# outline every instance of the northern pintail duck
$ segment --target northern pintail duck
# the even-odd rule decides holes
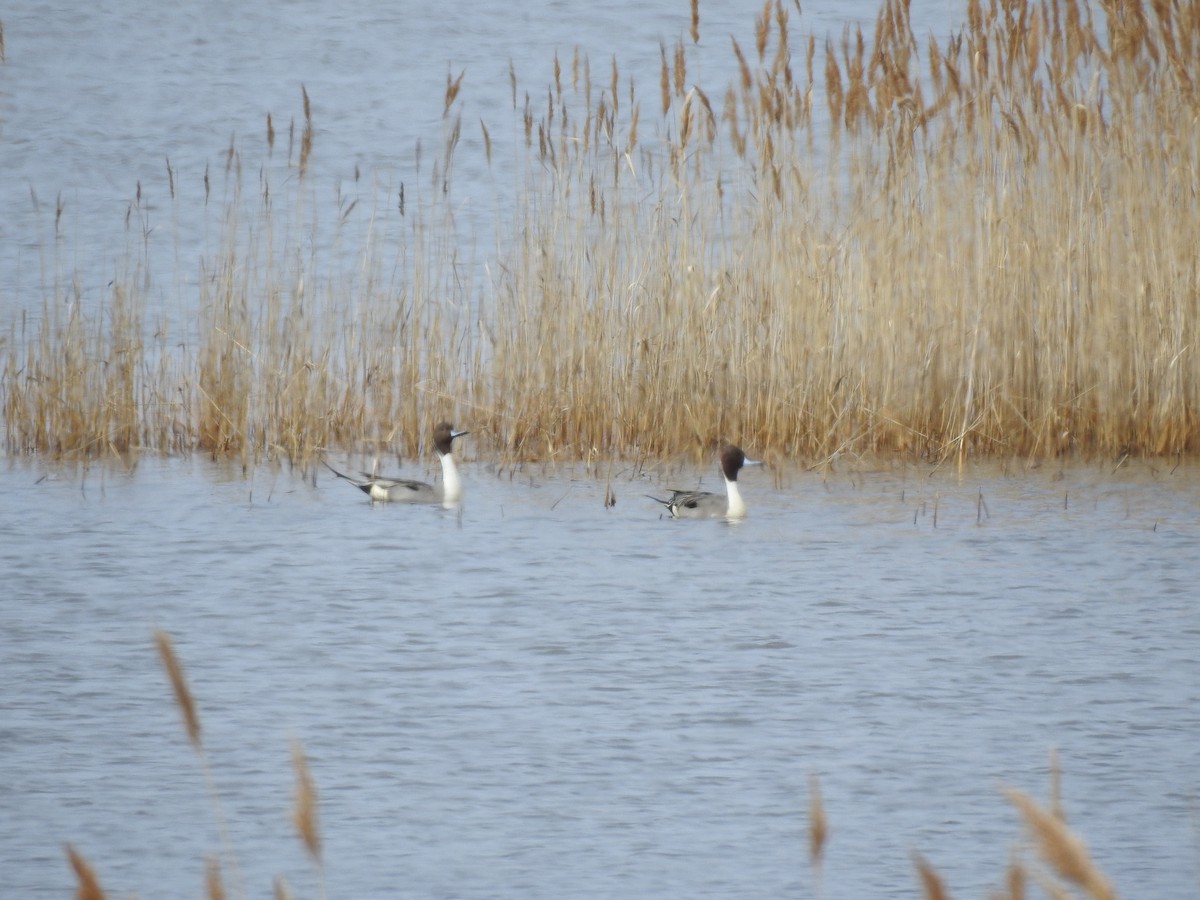
[[[325,463],[335,475],[348,481],[369,495],[372,501],[429,504],[441,504],[448,507],[458,504],[463,497],[463,486],[452,453],[452,440],[470,433],[466,431],[455,431],[452,425],[441,421],[434,430],[434,444],[441,463],[443,476],[440,484],[434,485],[419,481],[384,477],[361,472],[364,479],[360,480],[342,473]]]
[[[709,492],[672,490],[672,496],[665,500],[655,497],[649,497],[664,505],[674,518],[704,518],[721,517],[735,519],[746,516],[746,506],[741,496],[737,482],[738,471],[745,465],[760,465],[760,461],[748,459],[741,448],[727,443],[722,449],[719,460],[726,487],[725,495]]]

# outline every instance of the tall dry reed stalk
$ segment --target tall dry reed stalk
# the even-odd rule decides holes
[[[147,325],[137,282],[119,281],[99,321],[90,321],[58,290],[36,325],[12,322],[0,369],[8,453],[94,454],[191,449],[252,461],[267,455],[303,460],[326,448],[420,450],[424,433],[441,417],[470,422],[477,450],[513,459],[675,454],[733,436],[769,453],[833,458],[842,453],[897,452],[942,460],[979,455],[1180,454],[1200,451],[1200,263],[1200,151],[1193,127],[1200,109],[1200,2],[1080,4],[1077,0],[969,0],[966,25],[946,39],[916,40],[904,0],[884,0],[872,31],[852,27],[826,39],[803,34],[791,4],[768,0],[757,17],[753,47],[730,46],[737,76],[719,91],[690,79],[688,41],[662,46],[657,97],[640,97],[614,57],[595,82],[589,60],[576,52],[566,71],[556,57],[548,90],[522,94],[510,65],[517,167],[526,177],[516,204],[497,212],[500,239],[484,282],[462,277],[465,253],[446,232],[460,142],[463,75],[447,75],[443,132],[425,193],[401,188],[395,210],[366,210],[369,228],[353,231],[364,212],[338,202],[334,245],[362,261],[353,279],[326,278],[327,260],[298,249],[327,223],[298,189],[286,211],[265,182],[256,197],[240,190],[240,153],[230,147],[225,171],[239,187],[228,196],[222,250],[202,263],[198,295],[179,301],[195,315],[196,340],[146,346]],[[312,109],[305,91],[299,172],[312,167]],[[500,150],[499,129],[480,122],[488,165]]]

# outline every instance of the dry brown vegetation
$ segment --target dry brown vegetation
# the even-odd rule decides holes
[[[115,282],[103,314],[86,318],[68,296],[50,298],[40,319],[11,323],[0,349],[6,447],[9,453],[91,454],[196,450],[251,460],[276,455],[302,461],[325,448],[382,440],[414,453],[430,423],[449,417],[472,428],[475,450],[513,459],[674,454],[732,437],[771,455],[831,458],[843,453],[901,452],[916,458],[961,459],[968,455],[1191,454],[1200,449],[1200,147],[1195,139],[1200,108],[1200,2],[970,1],[965,26],[947,40],[917,39],[902,0],[885,1],[872,32],[803,38],[794,7],[767,0],[751,46],[730,46],[738,74],[721,92],[689,80],[687,42],[662,47],[662,74],[652,96],[638,95],[615,60],[594,72],[586,56],[555,62],[549,90],[524,95],[511,75],[523,196],[499,216],[503,235],[483,283],[461,276],[464,259],[440,237],[431,203],[400,195],[399,264],[376,230],[355,249],[365,274],[350,285],[319,278],[320,261],[277,250],[270,233],[307,214],[270,195],[231,194],[223,254],[203,263],[198,296],[179,297],[197,337],[186,341],[147,319],[137,273]],[[461,130],[462,74],[446,77],[445,132],[431,181],[451,191]],[[304,132],[295,167],[311,167],[313,123],[305,94]],[[491,166],[499,130],[481,122],[481,146]],[[701,26],[693,3],[692,41]]]

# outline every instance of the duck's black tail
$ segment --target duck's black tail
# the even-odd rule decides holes
[[[343,479],[364,492],[370,494],[371,488],[371,480],[361,481],[339,471],[333,467],[322,457],[321,462],[337,477]]]

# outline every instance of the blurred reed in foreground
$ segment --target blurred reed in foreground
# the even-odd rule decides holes
[[[1083,841],[1066,825],[1058,795],[1058,765],[1056,756],[1051,759],[1051,798],[1048,806],[1042,806],[1021,790],[1009,789],[1004,792],[1027,828],[1031,848],[1047,863],[1045,869],[1025,859],[1023,848],[1015,849],[1001,880],[1003,887],[989,895],[997,900],[1020,900],[1028,895],[1028,884],[1032,879],[1051,897],[1071,897],[1070,887],[1077,888],[1094,900],[1114,900],[1118,896],[1107,877],[1092,860]],[[222,876],[223,867],[235,874],[234,897],[246,896],[212,776],[201,736],[201,727],[195,702],[169,634],[156,630],[154,640],[183,719],[185,734],[198,756],[203,769],[224,846],[220,854],[209,859],[206,868],[206,898],[220,900],[228,895]],[[316,785],[301,744],[294,740],[291,751],[295,782],[295,803],[291,817],[297,833],[317,872],[319,897],[326,896]],[[822,864],[828,846],[833,840],[817,776],[811,776],[809,783],[808,821],[809,865],[813,873],[812,895],[823,897]],[[78,900],[103,900],[107,895],[94,868],[72,844],[66,844],[66,855],[75,874]],[[915,875],[927,900],[943,900],[950,895],[935,867],[922,855],[914,852]],[[290,896],[284,879],[277,878],[272,891],[277,900]]]
[[[829,458],[845,453],[895,452],[938,460],[972,455],[1191,454],[1200,450],[1200,149],[1194,131],[1200,108],[1200,2],[1084,4],[1075,0],[969,0],[966,26],[945,40],[915,38],[903,0],[885,0],[872,33],[848,27],[839,38],[802,37],[790,3],[767,0],[756,23],[754,46],[730,45],[737,76],[720,91],[690,81],[686,39],[661,48],[661,77],[651,96],[639,95],[614,60],[599,75],[581,55],[554,62],[549,90],[522,94],[510,68],[515,164],[525,183],[517,203],[496,213],[501,238],[482,278],[463,277],[466,250],[443,234],[462,137],[463,76],[447,77],[443,132],[427,195],[401,187],[394,211],[338,203],[334,242],[361,262],[353,279],[326,278],[326,260],[302,249],[326,222],[297,195],[289,208],[264,180],[255,199],[237,187],[227,195],[222,249],[202,262],[197,295],[177,298],[193,318],[170,327],[148,320],[136,259],[93,318],[62,288],[35,322],[14,321],[0,342],[0,395],[8,453],[86,454],[199,451],[251,461],[267,455],[303,462],[319,451],[372,440],[415,453],[433,421],[448,417],[471,426],[475,451],[513,459],[673,454],[733,436],[768,453]],[[312,118],[305,93],[305,140],[293,165],[300,174],[314,166]],[[481,148],[490,167],[505,130],[481,122]],[[701,25],[693,5],[692,42]]]
[[[228,894],[222,873],[227,870],[234,875],[233,896],[247,897],[240,874],[235,852],[230,842],[220,797],[217,791],[202,739],[198,712],[169,634],[156,630],[154,637],[157,649],[184,721],[185,734],[198,756],[207,784],[223,846],[220,854],[209,858],[206,863],[205,896],[209,900],[223,900]],[[317,815],[317,794],[302,746],[297,742],[292,742],[292,762],[296,778],[295,803],[292,820],[297,832],[317,871],[319,896],[326,897]],[[78,900],[103,900],[107,896],[92,866],[71,844],[67,844],[66,853],[76,876]],[[277,877],[272,891],[276,900],[290,897],[285,880]]]

